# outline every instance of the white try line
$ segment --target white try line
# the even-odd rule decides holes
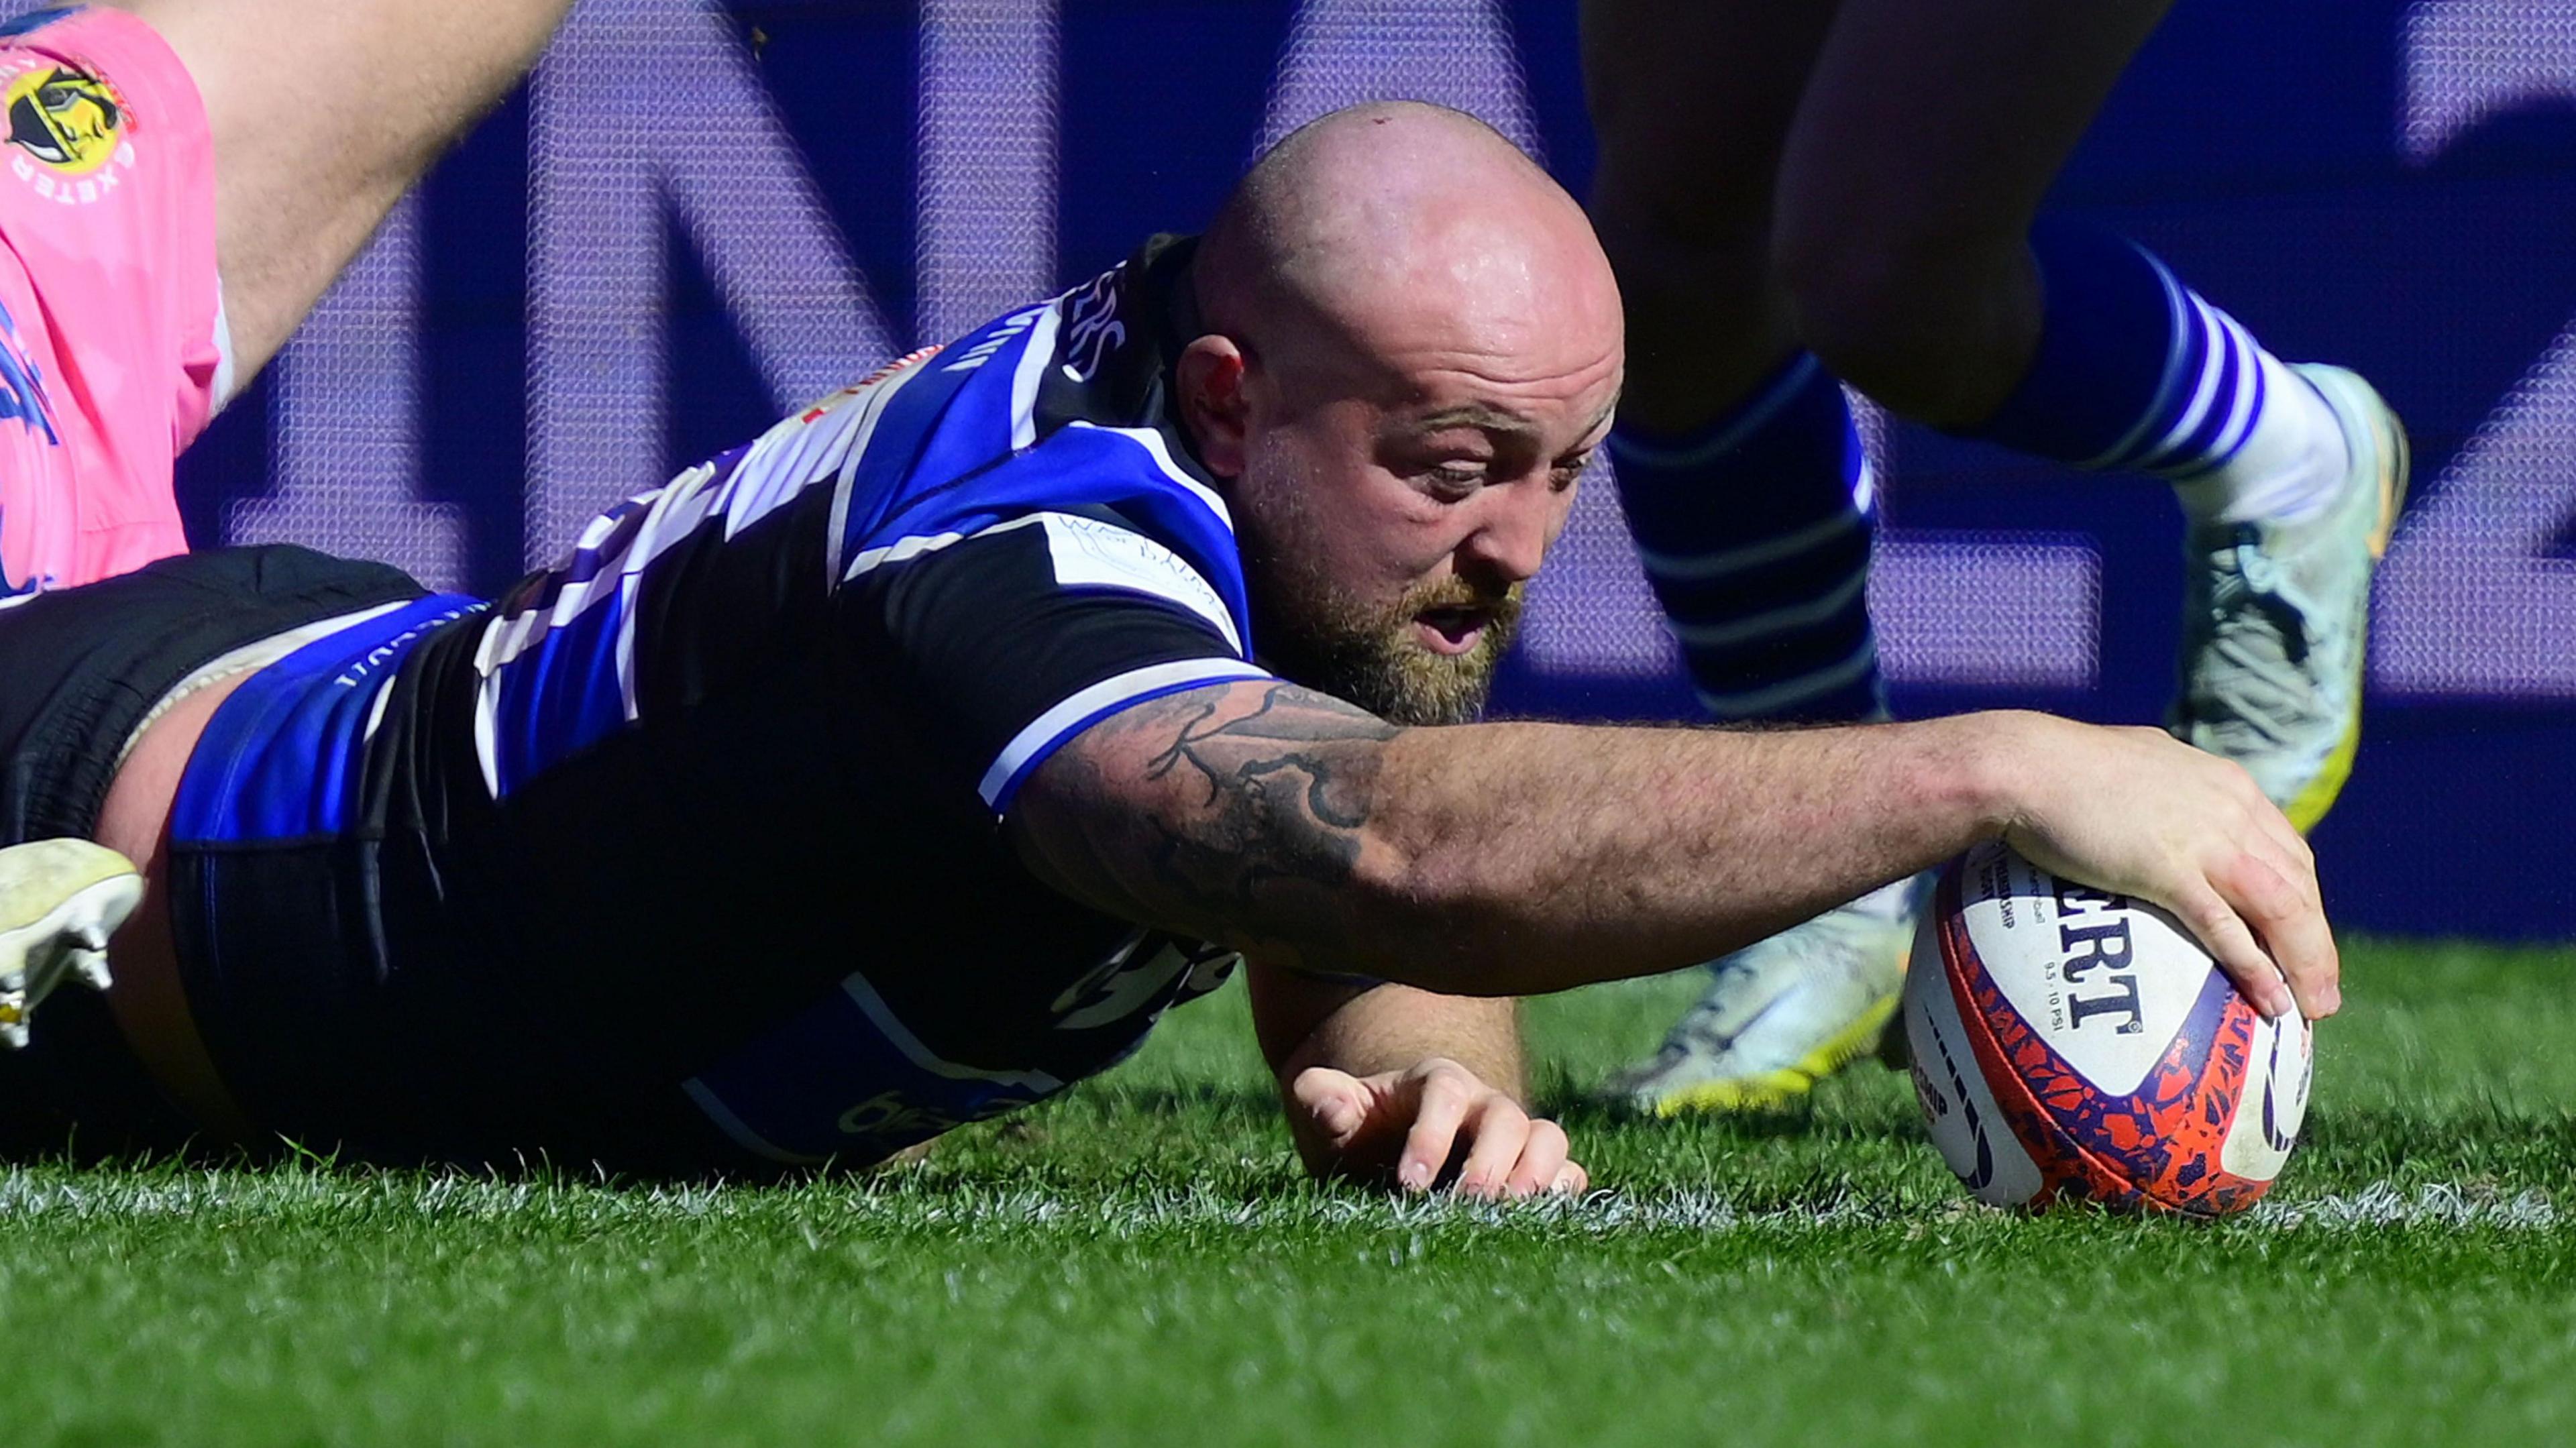
[[[542,1182],[447,1175],[291,1173],[272,1176],[210,1172],[145,1178],[21,1168],[0,1171],[0,1219],[259,1218],[344,1215],[371,1223],[556,1219],[593,1226],[690,1221],[935,1231],[1036,1230],[1116,1239],[1211,1226],[1249,1231],[1319,1227],[1365,1231],[1463,1227],[1549,1238],[1614,1236],[1626,1233],[1828,1232],[1973,1221],[2001,1215],[1956,1199],[1921,1202],[1847,1200],[1811,1208],[1748,1210],[1713,1188],[1591,1195],[1502,1205],[1440,1197],[1402,1199],[1300,1190],[1249,1198],[1196,1188],[1162,1192],[1123,1187],[1097,1196],[980,1186],[942,1187],[893,1176],[781,1188],[749,1186],[607,1187],[564,1177]],[[2353,1193],[2285,1197],[2260,1203],[2235,1228],[2332,1233],[2416,1226],[2461,1229],[2548,1230],[2562,1223],[2553,1200],[2534,1188],[2511,1194],[2436,1183],[2405,1190],[2383,1182]]]

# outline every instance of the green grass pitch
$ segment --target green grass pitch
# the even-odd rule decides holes
[[[918,1166],[878,1178],[776,1189],[659,1189],[320,1169],[0,1169],[0,1429],[12,1445],[1250,1443],[2372,1444],[2565,1442],[2576,1436],[2576,953],[2362,944],[2349,950],[2350,1009],[2323,1033],[2310,1141],[2255,1217],[2212,1228],[2067,1213],[2021,1220],[1966,1207],[1920,1134],[1903,1078],[1870,1066],[1827,1085],[1809,1111],[1747,1123],[1639,1127],[1564,1108],[1602,1192],[1585,1203],[1504,1210],[1303,1185],[1254,1066],[1239,990],[1179,1012],[1135,1062],[1047,1108],[967,1134]],[[1681,978],[1537,1003],[1530,1012],[1543,1089],[1558,1099],[1650,1040],[1693,985]]]

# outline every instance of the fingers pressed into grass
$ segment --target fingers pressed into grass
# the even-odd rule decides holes
[[[1369,1087],[1348,1073],[1325,1067],[1310,1067],[1298,1074],[1291,1087],[1296,1103],[1329,1136],[1336,1147],[1346,1146],[1365,1129],[1368,1118]]]
[[[1522,1108],[1498,1093],[1486,1092],[1471,1108],[1465,1122],[1470,1135],[1469,1151],[1458,1176],[1456,1190],[1463,1196],[1491,1197],[1503,1194],[1510,1176],[1529,1141],[1533,1124]]]
[[[1571,1164],[1568,1160],[1570,1145],[1564,1130],[1552,1120],[1533,1120],[1519,1159],[1506,1180],[1504,1191],[1513,1197],[1525,1197],[1553,1188]]]
[[[1433,1185],[1455,1149],[1457,1135],[1474,1100],[1477,1082],[1460,1067],[1433,1065],[1419,1074],[1420,1103],[1413,1127],[1409,1130],[1398,1170],[1398,1185],[1409,1191],[1426,1191]]]

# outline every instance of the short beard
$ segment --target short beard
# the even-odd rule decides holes
[[[1327,692],[1402,727],[1471,723],[1483,714],[1498,665],[1512,643],[1522,610],[1524,588],[1517,583],[1499,591],[1480,589],[1460,576],[1415,588],[1390,605],[1369,605],[1308,569],[1274,559],[1249,570],[1260,631],[1257,641],[1264,661],[1290,681]],[[1425,647],[1413,636],[1418,615],[1445,607],[1481,609],[1486,619],[1475,645],[1462,654],[1441,654]]]

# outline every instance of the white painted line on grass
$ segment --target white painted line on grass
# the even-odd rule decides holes
[[[1550,1235],[1608,1236],[1626,1232],[1845,1231],[1972,1221],[1999,1215],[1961,1200],[1903,1202],[1852,1199],[1812,1208],[1748,1210],[1712,1187],[1636,1193],[1596,1192],[1583,1198],[1500,1204],[1441,1197],[1402,1199],[1295,1191],[1249,1199],[1204,1188],[1163,1192],[1123,1187],[1094,1197],[1034,1189],[916,1184],[898,1176],[783,1188],[700,1186],[614,1188],[568,1180],[536,1182],[448,1175],[243,1175],[213,1172],[144,1179],[24,1168],[0,1170],[0,1219],[190,1217],[343,1216],[372,1225],[401,1221],[567,1219],[599,1226],[693,1220],[954,1231],[1033,1229],[1117,1238],[1211,1225],[1252,1231],[1313,1226],[1369,1230],[1462,1226]],[[2535,1188],[2511,1194],[2437,1183],[2404,1189],[2382,1182],[2353,1193],[2284,1197],[2259,1204],[2236,1229],[2339,1232],[2404,1227],[2545,1230],[2561,1225],[2554,1202]]]

